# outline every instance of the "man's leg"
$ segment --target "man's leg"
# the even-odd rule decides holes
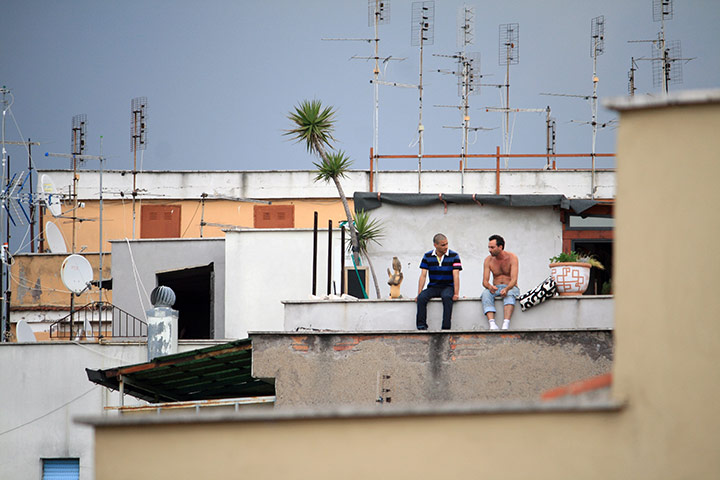
[[[447,287],[442,290],[440,295],[442,300],[443,305],[442,330],[449,330],[451,327],[451,318],[452,314],[453,304],[454,287],[450,286],[452,287]]]
[[[514,287],[508,291],[507,295],[503,298],[504,310],[504,319],[502,329],[505,330],[509,329],[510,322],[514,309],[516,298],[520,293],[518,287]]]
[[[429,300],[433,297],[433,293],[432,288],[428,287],[419,294],[416,301],[417,305],[416,326],[418,330],[426,330],[428,327],[426,320],[427,314],[427,304]]]
[[[495,299],[493,294],[487,289],[485,289],[482,294],[481,297],[483,308],[483,313],[488,317],[489,326],[491,330],[497,330],[498,328],[495,322],[495,314],[496,310],[494,304]]]

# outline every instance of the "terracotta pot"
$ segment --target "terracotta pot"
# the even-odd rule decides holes
[[[589,277],[591,265],[589,263],[571,262],[563,262],[559,263],[550,263],[551,274],[557,285],[558,294],[563,296],[578,295],[582,295],[588,287],[589,283]]]

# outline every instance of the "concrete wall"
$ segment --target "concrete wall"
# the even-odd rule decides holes
[[[226,250],[225,254],[227,275],[225,298],[226,324],[225,329],[227,338],[245,338],[249,330],[282,330],[284,314],[282,301],[307,299],[312,294],[312,271],[313,237],[311,230],[268,229],[264,230],[244,230],[228,231],[225,242]],[[322,296],[327,292],[327,231],[318,233],[317,293]],[[332,252],[333,274],[338,294],[340,290],[340,232],[334,231]]]
[[[374,405],[380,397],[390,397],[393,405],[405,406],[441,402],[505,401],[538,399],[543,391],[578,380],[608,372],[612,364],[612,333],[607,331],[576,331],[493,333],[401,333],[381,332],[373,336],[355,332],[339,333],[291,333],[273,334],[253,333],[253,376],[259,378],[275,378],[277,407],[335,405]]]
[[[120,406],[120,395],[88,381],[85,368],[102,369],[148,361],[146,343],[103,344],[71,342],[47,342],[31,344],[0,343],[0,385],[0,452],[0,479],[42,479],[42,458],[65,457],[80,457],[81,480],[94,479],[94,449],[92,429],[73,422],[73,418],[80,415],[105,415],[104,406]],[[182,352],[208,346],[208,342],[181,342],[178,348]],[[148,405],[144,401],[125,396],[125,405]]]
[[[449,238],[450,248],[459,252],[463,263],[460,296],[477,297],[482,293],[482,265],[487,253],[487,238],[494,233],[502,233],[509,249],[520,257],[519,287],[524,291],[536,286],[549,275],[548,259],[561,251],[562,226],[559,212],[551,207],[521,208],[463,205],[451,205],[445,214],[442,206],[412,207],[386,205],[372,211],[372,216],[385,224],[385,236],[380,245],[372,244],[369,251],[377,272],[382,297],[389,297],[386,269],[391,266],[393,256],[398,256],[403,266],[404,280],[400,289],[405,298],[415,298],[420,271],[419,266],[422,255],[431,248],[433,234],[442,230]],[[232,312],[226,319],[226,334],[228,338],[242,338],[251,330],[282,330],[284,321],[283,300],[307,300],[311,291],[312,269],[312,231],[279,229],[228,231],[226,237],[227,287],[225,311]],[[326,294],[327,262],[327,231],[319,234],[317,292],[321,295]],[[340,285],[339,232],[333,236],[333,274],[339,293]],[[370,298],[376,298],[372,284],[368,291]],[[263,252],[258,255],[249,255],[245,252]],[[346,265],[351,266],[351,260],[346,258]]]
[[[143,199],[199,199],[202,192],[213,196],[227,196],[262,199],[337,198],[337,191],[333,183],[315,182],[316,171],[311,170],[295,170],[291,171],[145,171],[137,175],[137,186]],[[584,170],[500,170],[500,194],[563,194],[570,198],[590,198],[591,172]],[[373,191],[404,193],[418,193],[417,171],[381,171],[375,175]],[[422,172],[422,193],[461,193],[461,171],[434,170]],[[496,190],[495,161],[482,165],[493,170],[465,171],[465,193],[494,194]],[[104,171],[103,178],[104,199],[121,199],[120,192],[124,192],[124,198],[129,198],[132,190],[132,176],[130,171]],[[85,200],[97,198],[99,189],[99,176],[96,170],[80,170],[78,190],[79,198]],[[343,181],[344,190],[350,198],[355,191],[370,191],[370,176],[367,170],[352,170]],[[596,171],[597,198],[615,198],[615,171]],[[43,170],[39,172],[49,174],[61,193],[70,194],[72,182],[72,172],[67,170]]]
[[[340,301],[327,300],[317,301],[283,301],[285,308],[284,331],[303,329],[346,331],[416,330],[417,303],[411,299],[390,300]],[[593,329],[613,329],[613,296],[558,296],[524,312],[518,305],[512,317],[511,330]],[[479,298],[462,298],[453,304],[452,331],[488,330],[487,318],[482,314],[482,305]],[[442,304],[439,299],[432,299],[428,306],[428,324],[430,330],[441,330]],[[496,300],[497,311],[502,312],[502,301]]]
[[[225,248],[224,239],[147,239],[149,240],[112,241],[113,260],[114,258],[112,273],[113,279],[114,305],[144,320],[146,310],[152,307],[149,301],[150,292],[156,285],[156,273],[171,270],[202,266],[214,262],[214,326],[215,338],[225,338],[225,283],[226,279]],[[137,279],[133,268],[133,264],[138,272]]]

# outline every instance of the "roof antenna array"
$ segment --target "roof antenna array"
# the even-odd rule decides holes
[[[132,235],[134,240],[136,237],[136,198],[138,193],[136,180],[138,171],[137,168],[137,151],[143,152],[147,146],[147,97],[137,97],[132,99],[131,104],[131,151],[133,154],[133,168],[132,213]],[[141,166],[143,157],[141,153]]]
[[[679,40],[667,41],[665,31],[665,21],[673,19],[673,0],[653,0],[653,21],[662,23],[656,40],[634,40],[627,43],[651,43],[651,57],[640,57],[635,60],[647,60],[652,61],[653,75],[653,87],[662,88],[663,93],[668,94],[670,84],[682,84],[682,65],[695,58],[683,58],[681,52],[681,45]],[[634,70],[631,70],[632,89],[634,87]]]
[[[434,22],[435,4],[433,0],[427,1],[413,2],[412,7],[411,30],[411,46],[419,46],[419,81],[417,86],[418,90],[419,98],[418,145],[418,193],[421,193],[421,179],[423,148],[423,137],[424,127],[422,119],[423,95],[423,54],[425,45],[432,45],[434,42]]]
[[[596,144],[596,139],[598,127],[603,128],[614,124],[614,119],[604,123],[598,123],[597,116],[597,89],[599,81],[597,74],[597,58],[604,53],[605,27],[605,17],[602,15],[591,19],[591,47],[590,54],[593,61],[593,88],[592,95],[582,95],[547,93],[541,93],[541,95],[572,97],[579,98],[590,101],[591,109],[591,122],[585,122],[571,121],[575,123],[589,124],[592,128],[591,154],[592,168],[591,191],[591,197],[594,198],[597,188],[595,184]]]
[[[467,166],[468,140],[468,132],[471,130],[475,132],[479,130],[492,130],[481,127],[470,127],[469,104],[469,97],[480,93],[480,81],[482,77],[480,73],[480,52],[466,52],[467,46],[474,44],[474,7],[464,5],[458,8],[458,33],[457,37],[458,47],[461,51],[453,55],[447,55],[433,54],[434,56],[448,58],[456,60],[457,64],[456,70],[452,71],[438,70],[439,73],[453,74],[457,77],[458,95],[461,99],[461,105],[434,105],[438,107],[455,108],[459,109],[462,115],[461,126],[444,126],[444,128],[462,129],[461,166],[461,193],[464,193],[464,173]]]
[[[386,67],[392,61],[401,61],[405,58],[397,58],[390,56],[381,58],[379,54],[379,26],[390,23],[390,0],[368,0],[368,27],[374,27],[374,38],[324,38],[321,40],[330,41],[360,41],[374,44],[374,54],[370,56],[361,56],[353,55],[350,59],[374,60],[373,77],[371,81],[374,87],[373,108],[373,151],[372,156],[376,164],[375,168],[377,172],[377,166],[379,151],[379,85],[383,84],[387,85],[402,86],[391,82],[387,82],[379,79],[380,73],[380,61]]]

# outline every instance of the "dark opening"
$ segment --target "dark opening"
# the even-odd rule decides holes
[[[572,250],[582,254],[589,254],[595,256],[603,265],[606,269],[602,270],[595,268],[590,269],[589,286],[584,295],[612,294],[612,274],[613,242],[609,240],[602,240],[584,239],[582,240],[573,240],[572,245]]]
[[[158,286],[168,286],[176,293],[176,302],[173,308],[179,312],[178,339],[212,339],[214,334],[213,310],[214,294],[214,264],[210,263],[209,265],[159,273],[156,274]]]

